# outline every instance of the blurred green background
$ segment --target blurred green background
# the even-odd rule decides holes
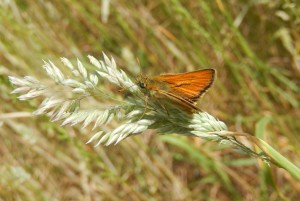
[[[300,108],[300,2],[289,0],[256,0],[242,1],[162,0],[142,1],[110,0],[94,1],[0,0],[0,165],[0,200],[7,200],[269,200],[298,200],[300,196],[300,183],[284,170],[271,165],[270,167],[258,160],[242,154],[226,146],[193,138],[175,135],[161,136],[152,131],[126,139],[116,146],[106,147],[102,145],[95,148],[84,143],[93,135],[90,130],[77,127],[60,127],[58,123],[51,123],[46,116],[35,117],[30,114],[39,105],[37,100],[22,102],[18,101],[15,95],[9,95],[13,88],[8,80],[7,75],[18,76],[31,75],[41,79],[47,79],[42,67],[42,59],[46,60],[50,59],[58,65],[60,57],[66,57],[73,61],[78,58],[87,63],[89,54],[101,59],[102,51],[115,58],[118,66],[133,76],[141,72],[150,76],[165,73],[177,73],[212,67],[217,69],[218,75],[215,84],[201,101],[200,107],[226,123],[230,130],[248,132],[265,140],[300,168]],[[139,57],[140,65],[135,60]]]

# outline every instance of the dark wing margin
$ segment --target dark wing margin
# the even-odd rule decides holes
[[[201,71],[206,71],[210,72],[209,74],[209,76],[210,74],[209,79],[207,83],[203,88],[203,89],[199,91],[199,93],[195,96],[190,99],[194,101],[192,102],[196,102],[199,98],[205,94],[212,85],[214,81],[215,77],[216,71],[215,69],[206,69]]]

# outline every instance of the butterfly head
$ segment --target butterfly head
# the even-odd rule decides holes
[[[147,94],[147,93],[149,90],[149,81],[148,77],[144,76],[141,74],[136,77],[136,82],[137,86],[141,89],[142,92]]]
[[[136,79],[136,84],[142,89],[147,89],[148,82],[148,78],[144,76],[141,74],[137,76]]]

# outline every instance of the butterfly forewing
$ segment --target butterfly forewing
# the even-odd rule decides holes
[[[215,69],[205,69],[203,70],[202,70],[186,73],[170,75],[162,75],[152,78],[156,82],[161,83],[161,87],[160,91],[164,91],[165,93],[164,94],[175,97],[175,98],[178,97],[192,104],[198,100],[207,90],[212,84],[214,80],[215,73]]]

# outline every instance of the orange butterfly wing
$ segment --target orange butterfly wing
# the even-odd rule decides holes
[[[215,74],[215,70],[213,69],[202,69],[204,70],[199,70],[197,71],[179,74],[169,75],[161,75],[153,78],[153,81],[160,83],[161,83],[160,91],[161,91],[165,94],[166,94],[170,95],[174,97],[176,96],[182,98],[190,103],[194,104],[208,89],[212,84],[214,80]]]

